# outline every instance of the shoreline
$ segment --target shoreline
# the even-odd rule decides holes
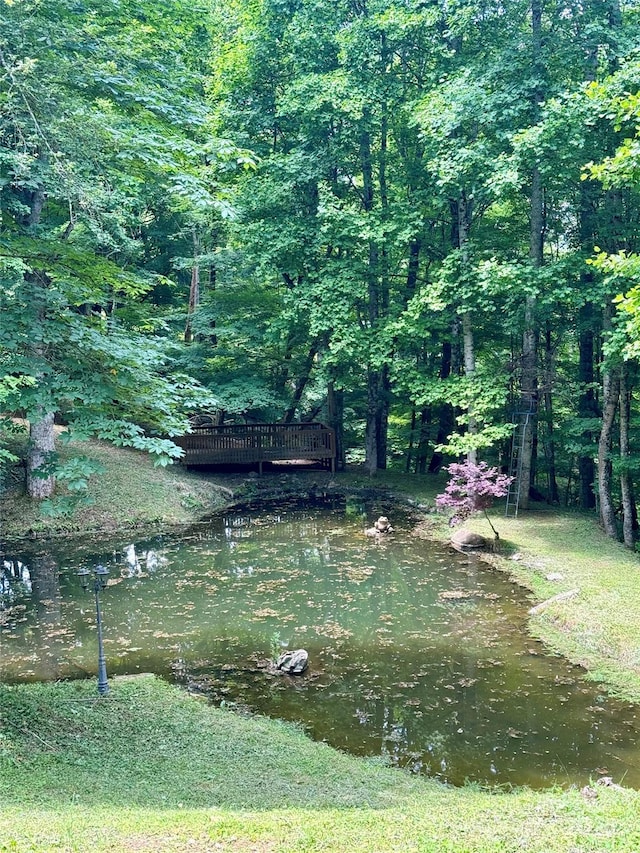
[[[604,536],[593,517],[547,507],[531,510],[517,519],[502,517],[495,510],[491,516],[501,535],[500,552],[479,554],[489,569],[503,572],[532,596],[531,606],[546,603],[542,611],[527,614],[527,630],[532,638],[542,641],[550,653],[558,653],[587,671],[588,679],[599,682],[615,697],[640,704],[640,632],[635,616],[640,610],[640,585],[633,582],[640,573],[640,558]],[[31,528],[32,517],[16,505],[9,535],[3,536],[4,549],[23,543],[35,548],[44,547],[48,541],[77,543],[80,538],[131,536],[141,537],[165,531],[176,536],[219,512],[256,502],[333,495],[396,504],[416,515],[415,534],[426,541],[447,542],[451,533],[444,517],[429,512],[444,480],[430,476],[408,475],[389,470],[372,479],[355,467],[336,474],[317,469],[268,471],[260,477],[251,472],[194,474],[181,468],[155,470],[143,454],[92,443],[92,448],[114,463],[108,468],[102,491],[110,500],[101,503],[99,491],[96,504],[71,523],[66,521],[59,527],[50,522],[37,532]],[[486,536],[486,521],[479,517],[467,522],[463,527]],[[22,521],[24,536],[17,535],[16,521]],[[138,514],[132,517],[129,506],[138,506]],[[565,593],[579,590],[568,598]],[[113,494],[122,497],[114,503]],[[9,500],[5,493],[3,508]]]

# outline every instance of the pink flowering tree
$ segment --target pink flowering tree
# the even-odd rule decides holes
[[[487,513],[495,498],[505,497],[513,477],[503,474],[496,467],[490,467],[484,462],[477,463],[466,461],[462,463],[452,463],[445,469],[451,475],[444,492],[436,497],[435,502],[438,509],[453,509],[454,511],[450,519],[450,525],[458,524],[476,512],[483,512],[497,540],[499,536]]]

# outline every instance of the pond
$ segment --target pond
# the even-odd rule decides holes
[[[361,505],[355,501],[322,500],[244,507],[199,525],[180,538],[154,537],[134,542],[96,543],[80,552],[61,545],[45,552],[29,547],[6,556],[0,586],[0,680],[10,683],[95,676],[97,659],[94,599],[79,587],[76,571],[103,562],[110,570],[110,584],[101,596],[108,675],[153,672],[207,695],[215,704],[300,722],[312,737],[354,754],[383,757],[393,764],[457,785],[469,780],[496,785],[583,785],[603,774],[626,786],[640,787],[640,720],[636,706],[616,701],[585,679],[583,670],[549,654],[525,633],[527,601],[524,591],[477,560],[412,536],[414,521],[397,508]],[[311,661],[302,677],[273,674],[268,661],[285,649],[306,648]],[[392,516],[395,532],[381,541],[366,537],[362,530],[382,512]]]

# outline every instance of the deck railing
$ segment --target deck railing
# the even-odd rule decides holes
[[[172,440],[184,450],[183,464],[189,466],[224,464],[258,464],[261,472],[263,462],[292,460],[296,459],[318,461],[335,471],[336,447],[334,430],[320,423],[230,425],[216,426],[207,425],[194,427],[192,432]]]

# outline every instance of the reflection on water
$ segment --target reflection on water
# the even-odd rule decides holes
[[[384,756],[393,763],[459,785],[467,779],[497,784],[582,784],[603,773],[626,785],[640,787],[639,721],[636,707],[613,701],[584,680],[583,671],[549,655],[523,632],[526,603],[522,592],[502,576],[468,558],[411,537],[411,521],[388,509],[397,532],[381,542],[364,536],[363,529],[384,507],[370,507],[365,520],[359,505],[317,502],[314,506],[291,504],[246,509],[211,521],[180,540],[161,538],[97,547],[90,553],[19,553],[6,558],[0,581],[0,679],[13,682],[95,674],[97,654],[93,597],[80,591],[76,569],[101,562],[111,567],[111,579],[102,599],[108,674],[153,671],[209,695],[214,702],[302,722],[312,736],[355,754]],[[311,659],[308,673],[298,678],[273,674],[268,662],[285,649],[306,648]]]

